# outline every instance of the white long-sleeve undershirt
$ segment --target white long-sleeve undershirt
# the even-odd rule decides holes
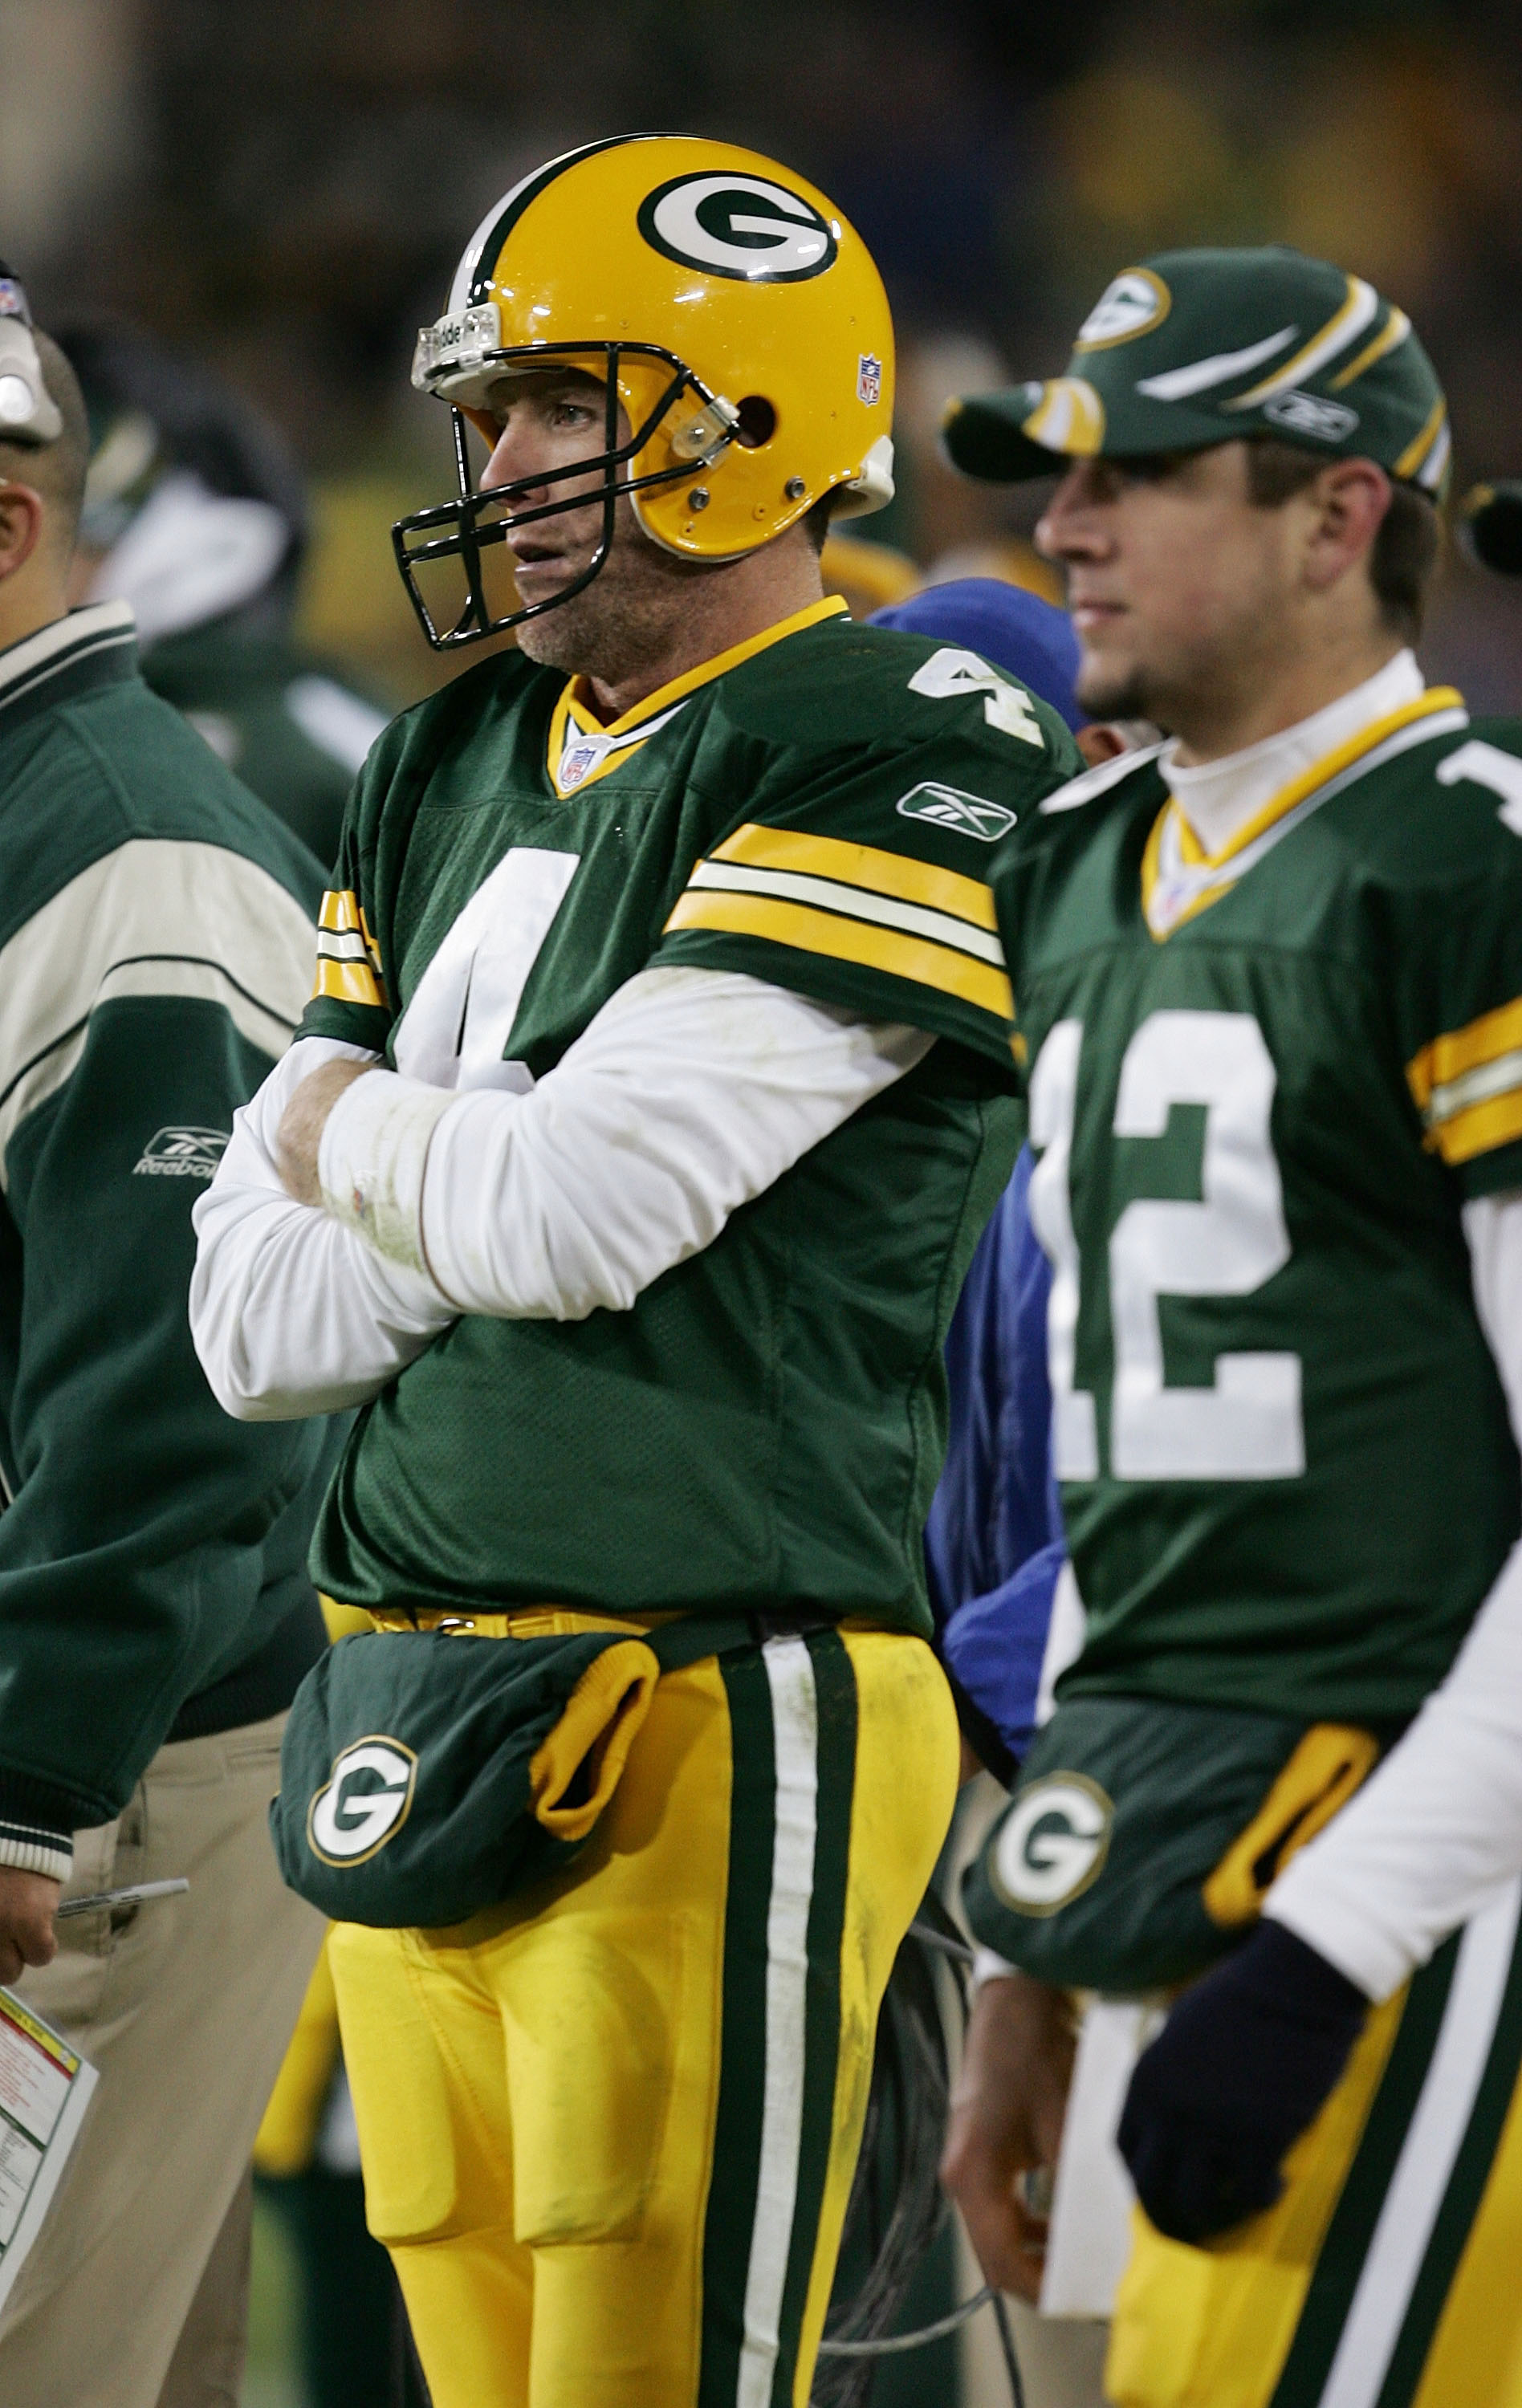
[[[233,1136],[214,1178],[193,1210],[198,1250],[188,1298],[192,1334],[209,1384],[225,1411],[242,1420],[285,1419],[345,1409],[367,1400],[458,1315],[419,1272],[382,1259],[351,1226],[295,1201],[284,1188],[276,1163],[276,1138],[284,1111],[301,1082],[330,1060],[374,1061],[373,1054],[334,1040],[313,1038],[293,1044],[247,1106],[235,1114]]]
[[[1177,739],[1164,746],[1157,767],[1206,853],[1216,856],[1275,796],[1363,729],[1422,695],[1425,681],[1412,651],[1403,648],[1370,678],[1303,720],[1228,756],[1187,767],[1179,762]]]
[[[242,1419],[293,1417],[360,1402],[376,1393],[459,1314],[573,1320],[600,1308],[624,1311],[663,1272],[712,1242],[735,1211],[766,1190],[809,1150],[921,1060],[934,1039],[912,1027],[869,1024],[740,973],[662,967],[640,973],[611,998],[554,1069],[527,1093],[436,1088],[377,1068],[352,1084],[328,1116],[319,1154],[323,1207],[296,1204],[279,1180],[274,1143],[281,1114],[303,1076],[333,1057],[370,1058],[325,1040],[302,1040],[238,1117],[232,1144],[194,1215],[200,1248],[190,1297],[193,1335],[210,1384],[226,1410]]]
[[[1375,2000],[1386,1998],[1502,1885],[1522,1870],[1522,1545],[1519,1541],[1504,1563],[1448,1675],[1367,1784],[1324,1831],[1293,1858],[1270,1893],[1265,1911],[1299,1935]],[[1505,1387],[1515,1433],[1522,1445],[1522,1197],[1476,1200],[1464,1212],[1477,1309]]]

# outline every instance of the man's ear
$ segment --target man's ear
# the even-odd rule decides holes
[[[22,567],[36,550],[43,533],[44,505],[40,495],[31,487],[13,481],[0,481],[0,581],[10,577]]]
[[[1130,748],[1127,736],[1117,723],[1090,723],[1075,732],[1074,740],[1081,756],[1088,767],[1096,767],[1119,756]]]
[[[1393,490],[1387,474],[1375,462],[1359,457],[1334,462],[1299,496],[1311,511],[1304,558],[1306,579],[1314,590],[1325,591],[1369,553],[1389,506]]]

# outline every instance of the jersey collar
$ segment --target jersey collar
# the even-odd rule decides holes
[[[82,662],[103,652],[123,652],[136,643],[134,612],[124,601],[111,601],[72,609],[61,618],[0,651],[0,713]]]
[[[1412,746],[1469,724],[1461,695],[1453,687],[1437,687],[1373,722],[1320,758],[1274,795],[1216,855],[1207,855],[1173,796],[1170,795],[1150,833],[1141,867],[1143,914],[1154,939],[1162,942],[1178,927],[1221,898],[1299,824],[1360,775]]]
[[[563,800],[613,770],[677,715],[693,694],[763,651],[811,625],[848,612],[848,604],[837,595],[820,600],[665,684],[610,724],[598,719],[591,706],[585,681],[580,675],[568,681],[553,710],[548,737],[547,771],[556,796]]]

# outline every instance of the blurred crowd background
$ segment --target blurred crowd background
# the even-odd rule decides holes
[[[1413,315],[1448,385],[1457,430],[1457,480],[1522,469],[1522,63],[1513,0],[269,0],[237,10],[207,0],[4,0],[0,7],[0,250],[29,280],[43,322],[94,308],[127,314],[222,370],[281,425],[312,480],[313,535],[301,601],[303,633],[383,696],[406,701],[449,672],[424,651],[390,562],[392,518],[452,489],[446,419],[407,382],[414,329],[439,310],[461,244],[492,199],[533,165],[582,140],[625,128],[700,129],[768,150],[818,181],[855,221],[881,261],[900,325],[899,502],[857,529],[878,551],[834,566],[865,608],[927,576],[999,570],[1057,594],[1026,543],[1038,498],[969,488],[939,463],[934,437],[946,394],[1059,367],[1073,326],[1114,270],[1150,250],[1184,242],[1282,239],[1333,257],[1388,290]],[[1522,596],[1455,561],[1426,652],[1429,672],[1457,681],[1477,708],[1522,707]]]
[[[462,243],[492,200],[533,165],[586,138],[638,128],[711,132],[769,151],[817,181],[856,222],[882,265],[900,328],[899,499],[832,543],[826,568],[861,610],[951,574],[1005,574],[1060,601],[1060,588],[1028,545],[1041,490],[1006,494],[959,481],[939,459],[935,433],[948,394],[1061,368],[1074,327],[1113,272],[1149,251],[1183,243],[1287,240],[1364,274],[1411,312],[1448,387],[1456,426],[1456,493],[1484,474],[1522,474],[1522,58],[1514,0],[0,0],[0,251],[26,280],[45,325],[100,311],[134,321],[223,375],[282,429],[309,481],[311,525],[300,592],[300,637],[379,700],[401,705],[453,671],[425,649],[391,562],[391,521],[453,488],[447,417],[407,380],[416,326],[439,313]],[[1423,659],[1431,678],[1458,683],[1477,710],[1522,710],[1522,595],[1453,553]],[[297,2408],[288,2241],[262,2223],[247,2408]]]

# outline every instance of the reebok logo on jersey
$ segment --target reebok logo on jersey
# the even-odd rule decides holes
[[[1101,1871],[1108,1851],[1114,1807],[1098,1784],[1079,1774],[1061,1772],[1039,1780],[1018,1796],[998,1832],[990,1865],[994,1888],[1014,1912],[1036,1916],[1051,1915],[1086,1890]]]
[[[413,1751],[388,1736],[371,1736],[349,1745],[335,1760],[328,1783],[313,1796],[308,1814],[308,1839],[313,1854],[331,1866],[360,1865],[375,1856],[395,1835],[409,1811],[416,1781],[417,1758]]]
[[[930,821],[952,831],[984,842],[992,842],[1016,824],[1015,812],[983,798],[934,781],[926,781],[908,792],[896,805],[897,813],[910,818]]]
[[[190,1177],[208,1181],[213,1175],[230,1140],[229,1132],[196,1126],[167,1126],[154,1133],[134,1168],[134,1174],[165,1177]]]

